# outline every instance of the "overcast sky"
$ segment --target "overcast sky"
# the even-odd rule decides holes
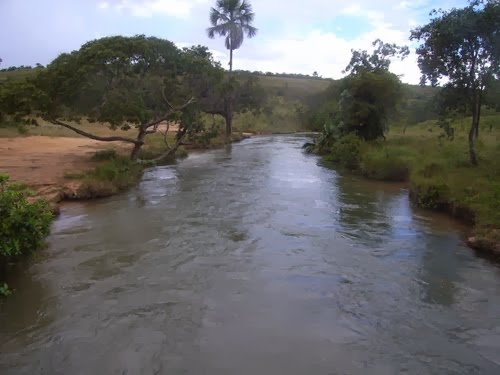
[[[466,4],[465,0],[252,0],[256,16],[255,25],[260,31],[253,40],[246,40],[241,49],[235,52],[234,68],[238,69],[311,74],[316,71],[324,77],[340,78],[351,56],[350,49],[369,49],[371,42],[378,38],[385,41],[411,46],[412,54],[405,62],[395,62],[390,70],[403,75],[402,80],[409,83],[418,83],[420,75],[414,53],[415,46],[408,40],[411,29],[429,19],[428,12],[434,8],[460,7]],[[209,10],[216,0],[0,0],[0,56],[3,60],[2,67],[24,65],[47,64],[60,53],[77,49],[86,41],[105,36],[145,34],[166,38],[181,46],[196,44],[207,45],[222,63],[227,64],[228,54],[221,39],[210,40],[206,35]]]

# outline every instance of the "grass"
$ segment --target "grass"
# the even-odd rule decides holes
[[[66,174],[64,178],[71,178],[80,180],[81,182],[76,191],[66,191],[64,195],[66,199],[91,199],[111,196],[127,189],[136,184],[141,178],[144,168],[151,165],[132,161],[126,156],[116,154],[99,163],[94,169],[82,174]]]
[[[474,224],[473,235],[479,238],[480,247],[491,249],[500,244],[500,162],[500,115],[485,116],[479,138],[475,143],[479,162],[477,167],[472,166],[469,160],[467,140],[468,119],[457,121],[453,124],[455,128],[455,138],[451,141],[439,138],[439,129],[431,122],[408,128],[404,134],[402,128],[394,128],[389,132],[385,141],[362,144],[357,152],[354,170],[368,178],[393,181],[407,181],[411,184],[412,198],[417,205],[431,209],[446,211],[459,218]],[[489,131],[489,124],[493,124],[493,129]],[[352,155],[345,157],[351,162]]]

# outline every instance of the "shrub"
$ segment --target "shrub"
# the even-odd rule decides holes
[[[340,138],[335,142],[331,148],[329,157],[327,158],[330,160],[338,163],[344,167],[352,170],[359,169],[362,150],[365,145],[364,141],[360,139],[360,138],[353,134],[348,135]]]
[[[26,190],[13,189],[7,184],[9,176],[1,175],[0,181],[0,255],[4,257],[10,257],[28,254],[40,248],[44,243],[45,238],[49,233],[52,216],[51,210],[46,202],[41,200],[30,203],[27,199],[28,194]]]
[[[5,175],[0,175],[0,277],[7,264],[14,262],[23,256],[28,255],[44,246],[45,237],[49,234],[51,221],[53,215],[47,203],[40,200],[31,203],[28,201],[29,191],[25,189],[20,189],[18,185],[12,185],[8,184],[9,177]],[[8,291],[7,285],[3,285],[2,290]]]

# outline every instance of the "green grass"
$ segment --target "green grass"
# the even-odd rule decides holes
[[[127,189],[136,184],[141,178],[144,168],[148,166],[147,164],[135,162],[131,161],[128,157],[120,155],[115,156],[99,163],[94,169],[82,174],[73,174],[72,177],[78,177],[81,183],[76,191],[66,192],[65,199],[91,199],[111,196]]]

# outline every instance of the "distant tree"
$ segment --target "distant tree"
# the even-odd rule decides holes
[[[314,70],[313,75],[314,78],[318,78],[318,76],[319,76],[317,71],[315,71]]]
[[[429,82],[434,86],[438,86],[442,77],[448,81],[444,85],[443,95],[448,97],[441,101],[447,110],[458,110],[465,114],[471,114],[472,118],[468,140],[469,157],[472,164],[477,165],[477,158],[474,147],[474,134],[477,138],[480,120],[481,108],[487,89],[500,75],[500,4],[497,0],[473,0],[465,7],[460,9],[454,8],[448,11],[435,10],[430,14],[434,16],[428,24],[412,30],[410,39],[424,42],[417,48],[418,62],[422,74],[421,83]]]
[[[217,35],[225,37],[225,46],[230,52],[229,69],[231,73],[233,69],[233,51],[240,48],[243,43],[245,35],[250,38],[254,37],[257,33],[258,29],[252,25],[255,17],[255,13],[253,13],[251,4],[246,0],[217,0],[215,6],[210,9],[210,22],[212,26],[207,29],[208,36],[212,39]]]

